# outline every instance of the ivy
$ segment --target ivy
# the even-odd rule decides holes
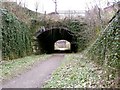
[[[74,34],[75,32],[75,34],[77,37],[77,42],[76,42],[78,46],[78,51],[80,51],[85,50],[88,45],[89,41],[89,37],[87,36],[90,36],[86,33],[88,33],[87,29],[88,31],[87,26],[88,25],[83,22],[78,21],[80,20],[75,20],[71,19],[67,21],[66,19],[66,25],[70,31],[71,30]],[[64,21],[64,23],[65,23],[65,22]]]
[[[0,9],[0,11],[2,14],[2,26],[3,24],[2,31],[2,56],[3,60],[9,60],[22,57],[32,54],[31,38],[31,36],[29,32],[30,32],[30,30],[25,23],[24,23],[20,21],[11,13],[6,10]]]
[[[120,27],[120,11],[118,11],[115,17],[110,23],[108,26],[101,34],[91,47],[89,47],[87,54],[91,59],[95,61],[99,64],[103,66],[104,66],[105,61],[107,61],[107,66],[110,67],[118,69],[120,69],[120,54],[119,56],[120,52],[120,29],[119,25]]]

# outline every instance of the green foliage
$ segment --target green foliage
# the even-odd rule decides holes
[[[89,48],[88,53],[87,53],[90,58],[95,61],[99,64],[104,66],[107,65],[107,67],[111,67],[119,70],[120,68],[120,54],[119,56],[120,52],[120,33],[119,35],[120,31],[120,12],[118,11],[117,13],[110,23],[98,38],[93,45]]]
[[[103,71],[101,67],[98,67],[95,63],[90,60],[87,59],[84,55],[80,54],[67,54],[65,57],[65,58],[61,66],[53,73],[51,78],[46,83],[43,87],[46,88],[106,88],[104,87],[108,88],[113,86],[112,85],[111,83],[112,77],[110,81],[106,81],[106,79],[103,79],[105,72],[106,71]],[[107,78],[106,76],[105,78]]]
[[[1,67],[2,71],[2,74],[0,76],[2,76],[3,80],[6,80],[23,72],[26,70],[30,69],[33,65],[35,63],[40,61],[47,60],[45,59],[49,57],[52,55],[32,55],[30,56],[25,57],[17,59],[16,59],[9,61],[4,61],[2,65],[2,69]]]
[[[2,13],[2,26],[3,24],[2,31],[2,56],[3,60],[7,60],[23,57],[29,55],[32,53],[31,38],[31,36],[29,32],[30,31],[28,27],[25,25],[26,24],[20,21],[12,14],[5,10],[1,9],[0,8],[0,13]]]
[[[41,25],[39,24],[41,24],[40,21],[39,21],[35,19],[31,19],[31,22],[30,29],[33,36],[39,29]]]
[[[65,22],[65,26],[67,26],[67,28],[73,32],[73,34],[74,32],[77,37],[77,42],[76,42],[78,46],[78,51],[81,51],[85,49],[88,45],[89,41],[89,37],[87,36],[90,36],[86,33],[88,33],[87,29],[88,31],[87,26],[87,24],[83,22],[81,24],[81,22],[77,20],[71,20],[73,19],[70,20],[66,20]]]

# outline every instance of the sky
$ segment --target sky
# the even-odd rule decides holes
[[[58,12],[60,10],[83,10],[87,9],[87,6],[92,7],[90,6],[95,5],[96,2],[97,4],[101,6],[99,7],[105,7],[107,5],[107,1],[111,2],[116,1],[114,0],[57,0],[57,8]],[[25,3],[26,7],[30,9],[31,10],[35,11],[35,5],[37,2],[39,7],[38,8],[38,12],[43,13],[46,11],[47,13],[54,12],[55,11],[55,7],[54,0],[11,0],[12,1],[17,1],[19,3],[21,1],[23,3]],[[117,1],[119,1],[119,0],[115,0]]]

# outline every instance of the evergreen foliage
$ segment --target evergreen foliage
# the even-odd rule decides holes
[[[32,53],[31,38],[30,30],[25,23],[24,23],[20,21],[11,13],[10,13],[6,10],[0,9],[0,13],[2,14],[2,26],[3,24],[2,29],[2,56],[3,60],[9,60],[22,57],[29,55]]]
[[[114,68],[119,70],[120,68],[120,54],[119,56],[120,52],[120,33],[119,35],[120,31],[120,11],[117,12],[117,13],[111,21],[110,23],[98,38],[95,42],[89,49],[87,53],[90,58],[95,61],[99,64],[104,66],[106,65],[108,67]]]
[[[66,21],[66,25],[68,29],[72,31],[77,37],[77,39],[78,51],[80,51],[85,50],[89,43],[89,37],[88,32],[89,32],[87,28],[87,24],[79,21],[80,20],[71,20],[73,19]]]

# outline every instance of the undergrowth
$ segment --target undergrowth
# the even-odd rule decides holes
[[[0,75],[1,76],[2,76],[3,81],[7,80],[13,77],[18,75],[19,74],[20,74],[28,69],[30,69],[36,62],[36,65],[38,61],[42,61],[47,59],[46,58],[50,57],[52,55],[32,55],[30,56],[29,56],[22,58],[12,60],[8,61],[3,61],[2,66],[2,75]]]
[[[87,59],[84,55],[80,54],[68,54],[70,55],[66,55],[64,60],[61,66],[53,73],[51,78],[49,79],[51,80],[46,81],[45,85],[42,87],[47,88],[105,88],[112,87],[114,86],[112,82],[111,83],[112,77],[112,75],[110,75],[111,79],[108,81],[104,80],[103,77],[105,78],[104,75],[106,72],[107,71],[102,70],[102,68],[98,66],[93,62],[92,61]]]

